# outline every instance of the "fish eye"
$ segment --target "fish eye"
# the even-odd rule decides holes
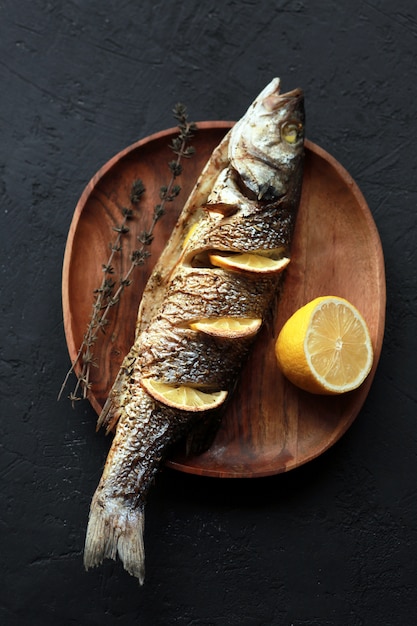
[[[294,122],[285,122],[281,128],[281,136],[283,140],[284,140],[289,144],[295,144],[299,138],[300,132],[302,128],[302,125]]]

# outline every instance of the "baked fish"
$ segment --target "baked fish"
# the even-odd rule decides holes
[[[276,77],[259,95],[242,118],[232,128],[214,151],[186,203],[170,238],[150,277],[140,305],[134,344],[123,362],[98,422],[109,431],[116,430],[102,476],[91,503],[84,555],[85,569],[99,565],[104,558],[121,559],[125,569],[144,583],[144,508],[148,491],[172,444],[189,433],[203,443],[218,424],[249,350],[276,297],[284,269],[290,260],[290,245],[301,193],[304,146],[304,98],[300,88],[280,95],[280,80]]]

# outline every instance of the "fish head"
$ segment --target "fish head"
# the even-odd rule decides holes
[[[262,91],[239,122],[232,128],[229,145],[229,156],[231,165],[237,173],[246,189],[260,200],[272,200],[280,198],[290,191],[291,183],[301,170],[304,150],[304,131],[305,119],[303,91],[298,88],[284,94],[280,94],[280,81],[277,77]]]

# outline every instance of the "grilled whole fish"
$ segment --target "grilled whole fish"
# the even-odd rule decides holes
[[[301,191],[304,136],[304,95],[299,89],[280,95],[280,80],[275,78],[260,94],[214,151],[184,207],[167,245],[155,267],[144,292],[139,312],[134,344],[125,358],[97,424],[116,431],[100,482],[92,499],[83,560],[87,569],[101,563],[103,559],[120,557],[126,570],[142,584],[144,579],[144,508],[148,490],[171,445],[187,433],[218,423],[229,394],[233,391],[242,365],[259,328],[275,299],[282,275],[280,271],[290,257],[290,245]],[[221,319],[256,322],[241,332],[210,332],[210,322]],[[202,404],[189,399],[189,391],[204,399]],[[208,321],[202,330],[198,323]]]

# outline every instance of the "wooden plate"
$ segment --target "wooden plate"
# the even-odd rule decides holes
[[[383,257],[379,236],[367,204],[352,178],[336,160],[315,144],[306,140],[306,158],[302,197],[293,246],[292,260],[287,271],[283,293],[272,324],[265,327],[243,371],[241,379],[214,443],[207,453],[187,459],[178,448],[168,461],[168,465],[184,472],[217,477],[249,477],[271,475],[292,469],[318,456],[336,442],[352,423],[366,399],[380,355],[384,331],[385,309],[385,281]],[[118,154],[102,167],[86,187],[77,205],[70,229],[65,252],[62,281],[64,325],[70,357],[75,358],[90,317],[94,290],[102,279],[101,264],[107,261],[110,243],[114,238],[113,227],[120,222],[120,208],[128,205],[131,183],[141,177],[146,187],[140,217],[131,222],[131,231],[125,240],[125,251],[137,248],[136,235],[148,226],[161,185],[167,184],[170,174],[167,164],[173,157],[169,144],[177,129],[168,129],[135,143]],[[375,354],[373,369],[364,384],[353,392],[335,397],[314,396],[297,389],[282,377],[275,363],[274,350],[275,339],[282,325],[295,310],[319,295],[338,295],[350,300],[361,312],[369,326]],[[133,285],[126,290],[117,309],[113,309],[112,320],[106,335],[98,340],[94,351],[100,367],[94,369],[90,402],[99,413],[123,359],[133,341],[136,315],[142,292],[154,263],[166,242],[183,203],[211,152],[231,126],[232,122],[200,122],[193,143],[197,154],[184,163],[184,172],[179,181],[183,188],[176,205],[168,205],[167,213],[157,225],[151,256],[146,266],[137,269]],[[128,262],[118,259],[115,266],[116,276]]]

